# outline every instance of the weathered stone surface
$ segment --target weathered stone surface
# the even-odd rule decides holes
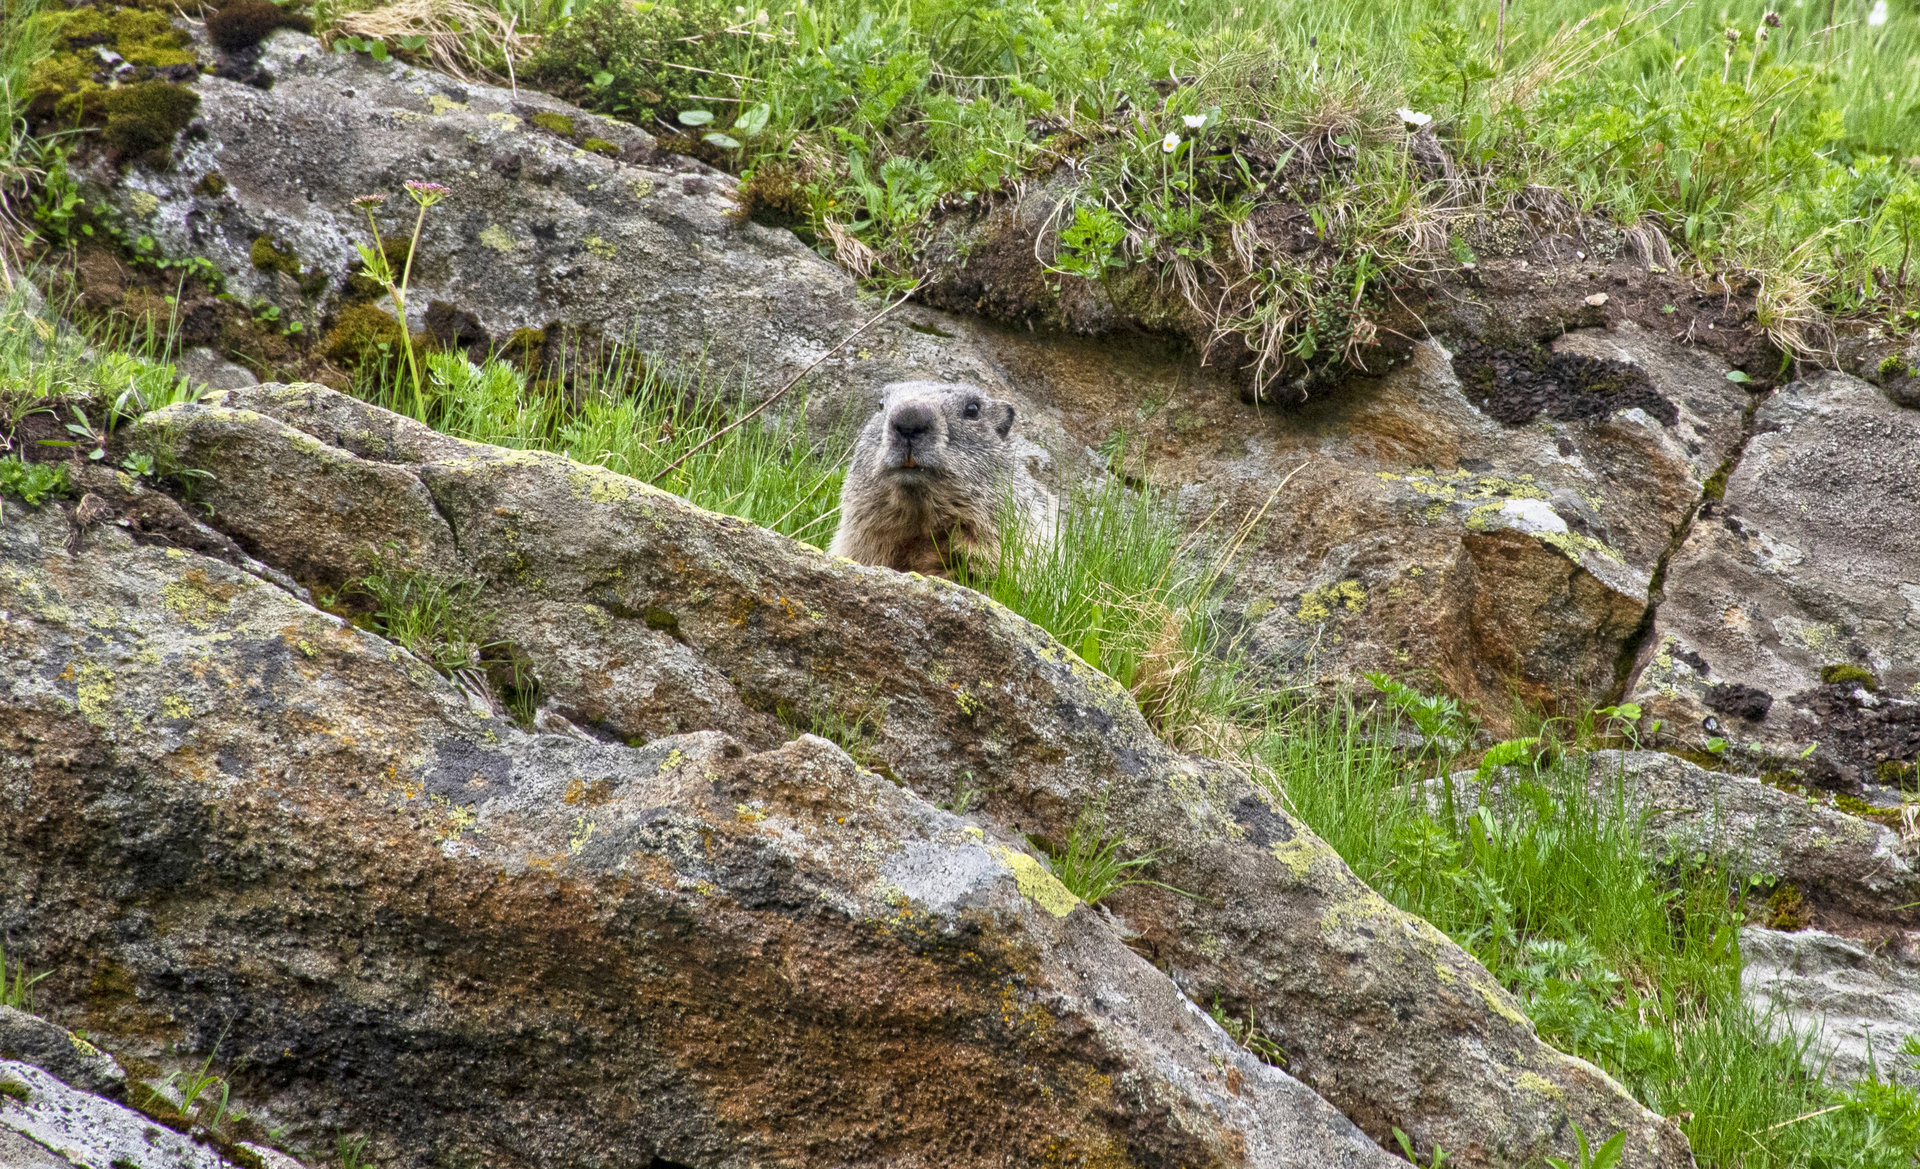
[[[33,1064],[82,1091],[117,1097],[124,1092],[126,1081],[125,1073],[113,1058],[78,1036],[37,1016],[5,1006],[0,1006],[0,1058]]]
[[[1743,993],[1760,1012],[1772,1011],[1776,1030],[1814,1036],[1806,1055],[1809,1069],[1824,1069],[1832,1083],[1851,1084],[1877,1071],[1878,1076],[1920,1086],[1920,1071],[1900,1053],[1909,1037],[1920,1037],[1920,954],[1911,938],[1882,948],[1814,929],[1789,933],[1751,927],[1741,932]]]
[[[1920,901],[1920,874],[1915,870],[1913,849],[1886,827],[1820,805],[1748,777],[1707,770],[1672,755],[1653,751],[1602,751],[1592,756],[1592,773],[1596,784],[1621,783],[1631,809],[1645,816],[1650,843],[1667,853],[1735,859],[1745,873],[1793,884],[1819,910],[1826,907],[1848,917],[1886,923],[1915,923],[1914,904]]]
[[[0,1081],[13,1081],[27,1087],[26,1101],[0,1094],[0,1163],[11,1169],[162,1169],[234,1169],[232,1162],[184,1135],[159,1126],[143,1114],[71,1086],[38,1067],[27,1063],[0,1060]]]
[[[517,1165],[982,1164],[1042,1161],[1382,1167],[1393,1160],[1307,1087],[1252,1058],[1006,835],[940,811],[812,736],[754,755],[718,731],[659,739],[639,749],[529,734],[474,714],[451,685],[405,653],[228,565],[174,548],[138,545],[110,526],[75,557],[62,551],[66,521],[51,507],[0,527],[0,634],[9,664],[0,693],[0,863],[7,928],[52,975],[42,990],[126,1041],[202,1050],[219,1036],[246,1089],[317,1146],[338,1128],[369,1133],[383,1162]],[[718,533],[731,526],[629,485],[656,513]],[[559,460],[509,461],[509,474],[579,472]]]
[[[1758,409],[1752,439],[1726,483],[1723,501],[1704,510],[1669,567],[1648,660],[1635,683],[1635,697],[1681,741],[1697,743],[1713,734],[1833,786],[1902,779],[1920,752],[1920,536],[1919,413],[1898,407],[1867,383],[1830,373],[1779,389]],[[1872,673],[1875,682],[1823,681],[1822,670],[1849,666]]]
[[[1547,1048],[1492,977],[1431,926],[1397,911],[1357,880],[1336,855],[1232,768],[1171,753],[1149,730],[1128,694],[1030,625],[960,586],[850,565],[740,521],[711,515],[620,476],[551,456],[466,444],[318,387],[264,387],[148,416],[140,430],[215,473],[200,495],[218,526],[265,559],[351,541],[351,530],[385,530],[395,515],[446,526],[456,539],[417,537],[411,546],[437,550],[422,566],[484,580],[501,629],[562,704],[589,701],[555,666],[551,645],[519,644],[534,614],[564,606],[587,616],[567,629],[575,662],[629,652],[635,628],[665,627],[752,710],[864,712],[873,723],[872,764],[928,799],[950,799],[962,785],[984,793],[983,812],[1010,833],[1063,837],[1077,813],[1097,799],[1139,850],[1159,849],[1158,877],[1193,897],[1142,885],[1114,895],[1114,909],[1142,934],[1138,944],[1195,1000],[1254,1015],[1288,1053],[1289,1067],[1380,1141],[1397,1126],[1464,1165],[1517,1164],[1572,1141],[1571,1121],[1590,1133],[1627,1130],[1631,1165],[1686,1165],[1685,1139],[1593,1067]],[[274,484],[299,480],[309,462],[333,484],[358,483],[350,509]],[[609,709],[596,729],[620,738],[649,738],[675,729]],[[411,476],[431,495],[436,513],[428,519],[395,474]],[[302,527],[330,527],[328,537],[292,537]]]
[[[1492,726],[1504,727],[1515,690],[1528,699],[1571,702],[1615,692],[1647,620],[1648,585],[1716,470],[1737,450],[1749,398],[1719,360],[1625,321],[1562,336],[1555,348],[1597,360],[1637,386],[1635,401],[1659,401],[1663,422],[1640,407],[1502,424],[1467,397],[1450,353],[1438,343],[1416,346],[1409,365],[1288,412],[1244,405],[1228,377],[1154,345],[976,329],[977,343],[1088,449],[1125,432],[1129,470],[1176,491],[1192,521],[1216,513],[1230,522],[1271,503],[1264,535],[1237,567],[1235,605],[1248,621],[1250,649],[1279,674],[1336,680],[1372,669],[1419,675],[1473,702]]]
[[[311,37],[284,30],[269,38],[258,66],[275,79],[266,89],[210,75],[200,77],[199,131],[181,144],[171,168],[91,172],[131,233],[153,237],[160,256],[203,258],[220,269],[231,292],[316,328],[329,318],[360,261],[354,245],[372,242],[366,219],[349,202],[369,192],[392,196],[378,214],[383,235],[404,239],[414,229],[415,209],[399,189],[409,179],[443,183],[452,193],[428,212],[411,275],[408,323],[421,332],[436,301],[464,345],[504,344],[518,330],[554,326],[629,341],[646,351],[693,362],[726,377],[741,371],[763,390],[783,383],[853,332],[880,304],[857,304],[853,279],[805,247],[793,234],[747,223],[735,198],[736,180],[692,159],[656,150],[651,135],[624,123],[599,118],[533,91],[492,88],[363,54],[329,54]],[[889,319],[828,360],[820,373],[821,394],[858,396],[900,378],[993,379],[963,344]],[[254,264],[254,244],[261,239],[299,264],[299,275]]]
[[[1643,818],[1647,848],[1655,859],[1704,858],[1727,863],[1741,876],[1758,876],[1773,884],[1791,884],[1802,896],[1815,924],[1867,929],[1883,935],[1920,920],[1920,872],[1916,872],[1914,851],[1896,832],[1746,776],[1708,770],[1663,751],[1596,751],[1583,762],[1592,792],[1604,800],[1619,794],[1630,814]],[[1457,798],[1476,799],[1473,772],[1464,770],[1453,777]]]

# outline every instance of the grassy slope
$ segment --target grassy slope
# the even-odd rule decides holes
[[[1496,10],[1413,5],[876,5],[848,1],[797,7],[640,62],[635,75],[665,78],[657,57],[692,56],[717,70],[631,114],[642,120],[707,107],[745,143],[722,158],[750,173],[792,156],[791,209],[826,244],[838,230],[904,270],[927,211],[940,195],[981,191],[1046,162],[1063,141],[1028,132],[1034,118],[1106,129],[1122,96],[1138,114],[1097,146],[1083,200],[1125,226],[1103,259],[1099,215],[1061,263],[1139,263],[1166,248],[1210,248],[1261,189],[1197,177],[1202,163],[1230,177],[1244,137],[1269,149],[1283,138],[1350,152],[1346,182],[1317,191],[1337,249],[1296,284],[1310,300],[1365,271],[1422,263],[1420,225],[1447,221],[1399,161],[1398,104],[1434,114],[1458,156],[1477,171],[1474,206],[1498,206],[1529,182],[1552,182],[1626,223],[1651,213],[1706,259],[1766,268],[1780,286],[1837,311],[1904,312],[1871,271],[1898,266],[1897,199],[1914,182],[1899,160],[1914,150],[1916,16],[1898,6],[1885,26],[1854,22],[1825,39],[1812,32],[1825,13],[1791,9],[1747,85],[1748,39],[1728,59],[1719,12],[1671,6],[1630,19],[1616,9],[1567,34],[1591,9],[1567,4],[1512,9],[1504,55],[1490,53]],[[1704,1165],[1910,1166],[1920,1145],[1912,1095],[1872,1085],[1838,1096],[1801,1076],[1793,1044],[1770,1041],[1737,1000],[1739,902],[1707,860],[1675,871],[1641,860],[1634,823],[1554,766],[1495,809],[1439,813],[1407,799],[1408,785],[1435,765],[1385,750],[1364,720],[1289,708],[1284,697],[1252,691],[1211,636],[1213,586],[1232,536],[1186,540],[1158,502],[1109,487],[1079,500],[1064,545],[1041,562],[1001,566],[991,591],[1132,686],[1169,739],[1245,761],[1387,896],[1443,926],[1526,999],[1547,1037],[1614,1070],[1656,1109],[1683,1112]],[[437,357],[424,402],[372,385],[363,390],[466,437],[552,450],[650,477],[713,431],[732,412],[729,396],[646,372],[611,370],[574,405],[527,388],[514,372]],[[743,428],[667,480],[690,499],[820,543],[832,527],[837,451],[780,425]],[[44,391],[113,402],[131,385],[149,406],[181,393],[164,361],[165,337],[126,337],[90,352],[54,338],[15,307],[0,322],[0,368],[11,373],[10,409]],[[1165,133],[1191,138],[1181,113],[1202,119],[1207,151],[1165,155]],[[624,101],[615,77],[582,94],[609,108]],[[754,137],[729,124],[764,101],[769,114]],[[1152,82],[1173,73],[1193,78],[1165,99]],[[1456,43],[1441,31],[1450,20],[1471,34]],[[1747,39],[1759,9],[1735,14]],[[1281,338],[1297,350],[1312,320]]]

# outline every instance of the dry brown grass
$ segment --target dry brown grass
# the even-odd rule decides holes
[[[435,68],[464,80],[513,80],[517,63],[526,61],[539,44],[539,37],[518,31],[514,20],[493,9],[460,0],[395,0],[379,7],[339,12],[331,19],[331,33],[382,40],[394,46],[401,37],[423,36],[427,41],[422,51]]]

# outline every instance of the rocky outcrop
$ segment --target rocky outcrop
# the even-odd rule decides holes
[[[1725,482],[1723,497],[1705,508],[1669,567],[1649,654],[1633,694],[1670,734],[1694,745],[1718,736],[1760,762],[1830,786],[1911,784],[1920,747],[1920,526],[1920,480],[1912,471],[1920,448],[1920,413],[1901,408],[1866,383],[1830,373],[1777,390],[1756,412],[1753,439]]]
[[[661,738],[639,748],[536,735],[475,715],[453,686],[409,655],[225,563],[106,530],[69,558],[64,517],[51,508],[0,528],[8,674],[0,715],[5,799],[34,812],[0,822],[7,924],[95,1032],[201,1050],[218,1036],[256,1099],[375,1135],[375,1149],[398,1164],[474,1159],[490,1165],[844,1163],[1001,1164],[1005,1156],[1233,1165],[1387,1165],[1389,1158],[1308,1088],[1248,1054],[1049,876],[1016,839],[940,811],[810,736],[758,754],[719,732]]]
[[[1790,1033],[1807,1044],[1806,1063],[1836,1084],[1853,1084],[1871,1075],[1920,1087],[1920,1068],[1904,1053],[1909,1041],[1920,1037],[1920,954],[1911,940],[1875,945],[1817,930],[1785,932],[1750,927],[1741,933],[1743,993],[1779,1034]]]
[[[1679,1130],[1642,1110],[1607,1076],[1542,1044],[1508,995],[1454,943],[1367,890],[1334,854],[1235,770],[1171,753],[1149,730],[1126,693],[1026,623],[961,587],[848,564],[590,466],[459,442],[321,388],[267,386],[147,417],[137,434],[211,473],[194,502],[249,553],[315,584],[363,570],[365,544],[393,541],[419,569],[484,581],[498,629],[562,713],[603,739],[648,742],[637,772],[596,772],[613,747],[535,767],[503,725],[465,731],[443,751],[445,687],[404,655],[316,715],[305,697],[269,730],[306,738],[246,752],[211,747],[222,736],[267,734],[242,698],[282,705],[316,686],[315,702],[386,649],[291,601],[271,643],[220,651],[221,677],[180,700],[230,711],[169,728],[137,670],[143,630],[121,650],[51,651],[35,714],[94,742],[86,712],[124,711],[145,728],[138,761],[106,769],[184,768],[165,815],[205,821],[196,792],[226,792],[218,822],[248,825],[210,851],[237,873],[282,855],[304,875],[257,874],[292,902],[358,936],[416,886],[445,915],[377,935],[404,969],[444,950],[501,956],[448,977],[462,996],[528,962],[527,987],[572,979],[543,964],[623,944],[592,933],[588,949],[520,939],[522,895],[543,906],[564,887],[566,929],[614,914],[602,878],[556,884],[605,832],[608,872],[646,831],[575,805],[597,789],[617,793],[695,747],[683,722],[604,699],[596,671],[638,670],[686,652],[712,689],[708,712],[758,764],[713,762],[716,773],[801,766],[763,718],[858,713],[868,729],[862,759],[924,800],[952,801],[962,786],[983,793],[980,846],[1013,851],[1027,833],[1063,839],[1074,817],[1096,801],[1139,853],[1157,849],[1156,876],[1174,889],[1131,887],[1109,901],[1143,951],[1192,999],[1255,1020],[1286,1053],[1287,1068],[1380,1141],[1396,1126],[1462,1164],[1514,1164],[1570,1145],[1573,1122],[1589,1133],[1627,1132],[1630,1165],[1688,1164]],[[79,936],[126,968],[141,994],[176,998],[168,965],[202,952],[181,941],[150,950],[101,936],[98,916],[62,917],[75,894],[34,899],[37,939]],[[393,992],[406,1026],[456,1027],[457,1016],[502,1019],[459,1035],[525,1057],[544,1026],[584,1044],[573,1001],[539,1028],[507,1006],[462,998],[457,1008]],[[175,559],[154,562],[169,579],[126,588],[170,598],[164,617],[229,629],[257,578]],[[297,1025],[268,1024],[294,1007],[265,1012],[257,1037],[261,1075],[294,1079],[314,1061],[382,1066],[385,1040],[272,1058],[292,1030],[334,1034],[329,994],[313,993]],[[742,780],[717,792],[678,840],[727,839],[770,781]],[[280,920],[257,931],[302,954],[300,970],[362,969]],[[499,842],[520,832],[557,875],[468,882],[533,864]],[[307,778],[344,787],[339,811],[304,813]],[[344,856],[323,863],[285,834],[309,824]],[[925,809],[899,789],[859,779],[870,798]],[[653,1072],[647,1083],[674,1083],[703,1101],[701,1081]],[[439,868],[471,849],[488,858],[481,870]],[[926,847],[966,830],[933,816]],[[116,836],[111,826],[76,823],[70,840]],[[195,993],[240,994],[230,981],[194,979]],[[1028,861],[1004,859],[996,880],[1035,874]],[[63,880],[84,888],[92,870],[76,859]],[[191,727],[200,748],[161,748]],[[655,791],[633,807],[679,807]],[[814,905],[819,896],[780,893],[781,904]],[[773,803],[768,816],[821,823]],[[353,667],[325,665],[351,643]],[[8,845],[55,856],[50,841]],[[880,864],[893,845],[865,845]],[[91,781],[74,779],[77,808]]]
[[[31,1063],[0,1059],[0,1163],[12,1169],[88,1169],[111,1166],[115,1169],[237,1169],[234,1162],[183,1134],[155,1125],[149,1117],[125,1106],[78,1089]]]
[[[150,237],[156,255],[213,264],[231,294],[317,331],[331,323],[361,265],[356,245],[373,242],[364,214],[349,204],[361,194],[389,195],[378,215],[383,236],[403,244],[415,225],[415,208],[400,191],[406,179],[441,183],[452,193],[427,214],[412,269],[408,325],[479,353],[555,325],[554,355],[565,334],[588,346],[601,337],[623,340],[654,356],[691,362],[765,391],[798,374],[882,307],[857,301],[854,281],[786,232],[747,222],[734,179],[688,157],[657,150],[652,136],[625,123],[599,118],[537,92],[489,87],[362,54],[326,52],[313,37],[281,30],[265,42],[252,84],[211,74],[196,79],[200,114],[166,169],[136,163],[121,174],[103,157],[87,172],[130,236]],[[819,398],[858,396],[900,377],[991,380],[992,374],[961,342],[888,319],[821,365]],[[234,377],[206,377],[220,389]]]
[[[1591,757],[1590,772],[1600,791],[1621,791],[1632,813],[1642,817],[1649,846],[1659,857],[1699,857],[1728,862],[1743,876],[1764,878],[1771,885],[1791,884],[1805,899],[1811,914],[1831,913],[1833,924],[1911,925],[1920,920],[1920,872],[1916,872],[1914,850],[1893,830],[1749,777],[1707,770],[1668,753],[1649,751],[1601,751]]]
[[[1128,470],[1177,492],[1190,518],[1247,516],[1269,504],[1264,532],[1236,565],[1234,606],[1244,617],[1248,650],[1278,677],[1340,681],[1377,668],[1468,698],[1494,728],[1504,727],[1514,697],[1569,704],[1617,693],[1648,620],[1648,588],[1716,471],[1738,450],[1750,398],[1721,360],[1624,319],[1594,326],[1566,333],[1549,348],[1505,350],[1470,339],[1495,327],[1486,320],[1459,325],[1461,340],[1417,345],[1407,366],[1289,412],[1243,404],[1228,379],[1145,341],[1124,344],[979,329],[979,342],[1023,389],[1057,413],[1066,432],[1091,447],[1125,440]],[[1524,403],[1493,404],[1495,365],[1561,361],[1567,383]]]

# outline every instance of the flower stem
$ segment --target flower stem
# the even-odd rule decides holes
[[[400,281],[397,286],[390,286],[397,310],[413,388],[413,414],[418,420],[425,422],[423,388],[406,315],[405,294],[409,282],[412,263],[424,222],[427,205],[423,202],[420,206]]]

